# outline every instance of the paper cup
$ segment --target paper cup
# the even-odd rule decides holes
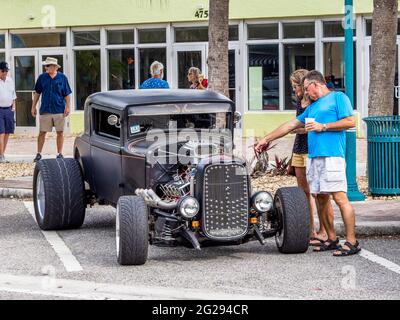
[[[310,123],[315,122],[315,118],[305,118],[305,124],[306,124]]]

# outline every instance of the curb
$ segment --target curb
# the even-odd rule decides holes
[[[0,198],[19,198],[17,199],[33,198],[33,191],[30,189],[23,189],[5,188],[0,188]]]
[[[357,236],[387,236],[400,235],[400,221],[363,221],[365,222],[356,223],[355,231]],[[344,223],[335,223],[335,228],[339,236],[344,236],[345,232]]]

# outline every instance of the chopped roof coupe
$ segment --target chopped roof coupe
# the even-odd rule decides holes
[[[76,139],[74,146],[74,158],[40,160],[34,169],[34,204],[37,223],[43,230],[78,229],[84,222],[86,206],[97,204],[116,207],[116,248],[118,262],[122,265],[141,265],[147,261],[149,244],[159,246],[172,246],[183,245],[197,249],[209,245],[237,245],[255,239],[264,245],[266,237],[275,237],[278,249],[283,253],[301,253],[307,251],[309,239],[309,209],[305,193],[297,187],[287,187],[279,189],[274,196],[266,191],[252,192],[246,161],[233,156],[233,135],[235,123],[241,120],[232,100],[212,91],[188,90],[125,90],[96,93],[86,99],[84,114],[84,133]]]

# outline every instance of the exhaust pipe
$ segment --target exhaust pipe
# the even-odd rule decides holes
[[[135,190],[135,194],[142,197],[149,206],[166,210],[172,210],[176,208],[178,202],[166,202],[161,199],[152,189],[139,189],[139,188]]]

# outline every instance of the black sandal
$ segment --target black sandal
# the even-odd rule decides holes
[[[345,256],[354,255],[360,252],[361,250],[360,246],[358,241],[356,241],[355,245],[354,245],[347,241],[344,245],[351,249],[348,249],[344,248],[342,244],[338,249],[339,252],[340,250],[340,253],[333,253],[333,256],[339,257],[341,256]]]
[[[323,243],[327,241],[328,240],[324,240],[316,237],[310,237],[310,238],[309,242],[310,240],[309,246],[319,246]],[[318,241],[318,243],[311,243],[311,241]]]
[[[339,238],[338,238],[335,240],[327,239],[327,240],[321,243],[321,245],[313,249],[314,252],[321,252],[325,251],[336,250],[340,249],[339,244]]]

